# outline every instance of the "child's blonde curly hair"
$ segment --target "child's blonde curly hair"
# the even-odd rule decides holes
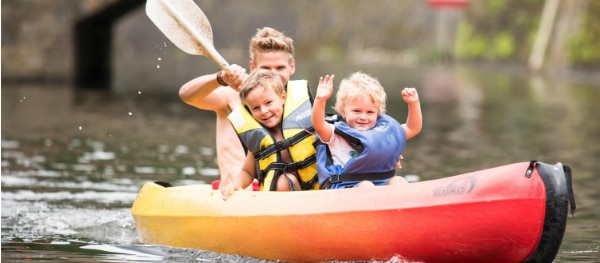
[[[360,97],[368,96],[379,109],[378,116],[386,112],[386,94],[383,87],[378,80],[362,72],[355,72],[341,81],[336,97],[336,102],[333,109],[339,113],[342,113],[348,102]]]

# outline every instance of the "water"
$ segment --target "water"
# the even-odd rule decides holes
[[[2,262],[20,262],[24,260],[86,262],[106,261],[115,262],[265,262],[260,260],[196,250],[163,247],[142,244],[138,238],[129,210],[140,186],[148,180],[168,181],[176,185],[210,182],[218,178],[214,149],[214,113],[197,110],[182,103],[174,90],[157,91],[119,90],[111,92],[93,91],[76,91],[68,85],[21,85],[4,83],[2,91]],[[517,162],[534,159],[550,163],[561,162],[573,168],[577,212],[568,218],[567,230],[555,262],[597,262],[600,258],[600,175],[600,161],[600,122],[598,106],[600,102],[600,85],[575,81],[528,78],[515,74],[494,70],[476,69],[380,69],[366,70],[379,77],[388,92],[388,113],[403,121],[407,110],[398,93],[405,86],[415,86],[419,89],[424,117],[424,128],[421,134],[409,141],[404,156],[402,174],[426,180]],[[314,89],[318,76],[298,74],[307,77]],[[340,77],[356,69],[343,69],[333,73]]]

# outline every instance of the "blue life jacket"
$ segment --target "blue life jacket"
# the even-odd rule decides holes
[[[339,182],[388,179],[395,176],[396,165],[405,146],[406,142],[406,134],[400,123],[386,114],[382,114],[378,119],[376,125],[371,129],[367,131],[358,131],[349,127],[344,121],[338,121],[334,122],[335,128],[334,132],[343,138],[354,148],[360,153],[357,156],[353,157],[342,167],[339,165],[334,165],[328,145],[318,140],[316,145],[317,155],[317,167],[319,179],[319,183],[322,189]]]

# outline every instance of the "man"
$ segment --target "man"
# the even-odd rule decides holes
[[[214,111],[217,115],[216,124],[216,141],[218,165],[221,176],[221,185],[240,171],[246,157],[242,146],[235,131],[227,118],[232,111],[241,105],[238,93],[244,80],[247,76],[246,70],[240,66],[233,64],[230,68],[229,74],[223,71],[198,77],[189,81],[180,88],[179,95],[184,102],[199,109]],[[295,72],[295,65],[293,40],[273,28],[266,27],[258,30],[250,42],[250,58],[249,67],[251,71],[261,68],[271,70],[279,75],[283,83],[287,84],[288,80]]]

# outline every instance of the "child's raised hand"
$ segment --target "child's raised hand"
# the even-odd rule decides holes
[[[332,96],[333,92],[333,81],[335,76],[333,75],[327,75],[324,77],[320,77],[319,82],[319,83],[316,94],[316,98],[318,99],[322,99],[326,100]]]
[[[419,102],[419,99],[418,94],[415,88],[404,88],[401,93],[404,101],[407,103]]]

